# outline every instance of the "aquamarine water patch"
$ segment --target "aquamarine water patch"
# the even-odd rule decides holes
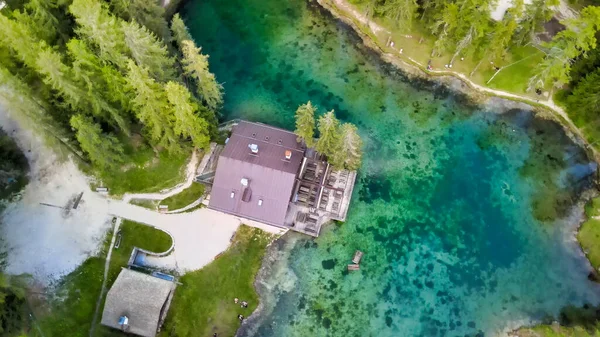
[[[242,118],[293,128],[293,115],[297,106],[309,100],[319,107],[319,114],[333,108],[339,118],[357,124],[365,143],[363,164],[359,172],[347,223],[327,227],[319,239],[291,236],[278,246],[286,253],[262,283],[276,296],[262,298],[267,308],[258,320],[240,331],[241,336],[493,336],[508,328],[555,314],[566,304],[598,303],[598,287],[587,280],[588,266],[573,242],[565,239],[564,230],[576,218],[566,219],[580,191],[591,183],[595,167],[555,122],[535,118],[531,111],[503,109],[500,103],[486,109],[441,85],[426,80],[410,79],[366,48],[355,34],[311,3],[300,1],[255,0],[219,2],[190,0],[182,11],[196,41],[210,57],[211,69],[225,86],[225,102],[222,119]],[[365,252],[359,272],[349,272],[345,269],[356,248]]]

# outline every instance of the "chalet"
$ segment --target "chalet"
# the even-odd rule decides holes
[[[174,293],[176,284],[172,281],[123,268],[107,295],[102,316],[101,324],[131,334],[147,337],[155,337],[165,318]]]
[[[251,220],[279,227],[288,228],[314,236],[318,236],[322,224],[330,220],[345,220],[347,209],[353,189],[356,172],[334,170],[321,155],[297,141],[297,136],[292,132],[260,123],[241,121],[233,126],[231,135],[219,157],[209,200],[209,208],[228,213]]]

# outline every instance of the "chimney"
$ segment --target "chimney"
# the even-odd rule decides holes
[[[127,332],[129,329],[129,323],[128,325],[129,318],[126,316],[121,316],[118,322],[120,326],[122,331]]]
[[[249,144],[248,146],[253,154],[257,154],[258,152],[258,145],[256,144]]]
[[[290,160],[292,155],[292,151],[288,150],[285,151],[285,156],[286,160]]]

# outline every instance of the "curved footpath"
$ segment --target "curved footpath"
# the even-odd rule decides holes
[[[568,130],[579,138],[585,145],[585,149],[591,149],[595,158],[600,158],[600,156],[596,149],[590,147],[586,139],[581,131],[573,122],[564,110],[553,102],[552,98],[543,101],[505,91],[492,89],[475,83],[464,74],[448,70],[427,70],[426,65],[420,63],[414,59],[401,54],[396,48],[390,47],[398,52],[394,54],[385,51],[374,39],[363,31],[357,24],[358,23],[368,27],[374,35],[381,32],[391,34],[391,32],[383,27],[372,21],[363,14],[359,12],[355,7],[346,0],[317,0],[320,6],[326,9],[335,17],[352,27],[355,32],[360,36],[364,44],[374,50],[381,55],[382,59],[413,75],[430,78],[445,76],[451,76],[458,79],[471,89],[479,93],[490,96],[496,96],[514,101],[523,102],[533,106],[542,108],[546,110]]]

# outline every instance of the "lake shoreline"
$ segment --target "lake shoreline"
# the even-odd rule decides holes
[[[379,55],[383,61],[392,65],[404,72],[407,76],[423,78],[437,81],[468,96],[476,102],[482,102],[492,97],[496,97],[515,102],[525,104],[541,118],[549,118],[558,122],[563,128],[568,136],[584,149],[595,161],[600,163],[600,153],[589,144],[578,127],[574,124],[564,110],[553,102],[551,98],[547,101],[536,100],[510,93],[492,89],[475,84],[463,74],[450,71],[428,71],[425,66],[412,59],[405,60],[404,58],[385,51],[379,43],[359,26],[359,23],[366,24],[372,29],[382,29],[377,24],[361,15],[357,11],[350,8],[352,5],[346,0],[315,0],[316,4],[330,14],[337,20],[349,26],[361,39],[364,45]],[[345,9],[339,7],[344,5]]]

